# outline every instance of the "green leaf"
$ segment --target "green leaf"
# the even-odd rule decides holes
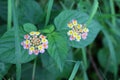
[[[57,31],[61,31],[63,33],[64,30],[65,34],[63,34],[67,36],[67,31],[70,29],[67,27],[67,22],[68,24],[71,20],[76,19],[77,20],[79,24],[86,24],[87,21],[89,17],[87,14],[79,11],[73,10],[66,10],[62,12],[55,18],[54,22],[57,29]],[[92,43],[95,39],[97,35],[101,29],[101,25],[97,22],[93,20],[92,21],[87,27],[89,30],[89,32],[86,40],[82,40],[82,38],[80,42],[74,41],[70,41],[68,37],[67,37],[68,43],[69,41],[70,46],[78,48],[81,48],[86,46]]]
[[[51,73],[47,70],[39,65],[36,65],[35,79],[33,80],[56,80],[56,76],[55,75]],[[22,75],[21,80],[31,80],[32,78],[32,76],[30,76],[32,72],[33,66],[33,64],[29,63],[27,63],[23,65],[22,68]],[[37,62],[39,62],[38,60]]]
[[[111,40],[110,36],[107,32],[106,30],[102,30],[105,36],[105,38],[107,42],[108,47],[110,52],[110,58],[112,59],[111,62],[113,62],[114,66],[113,64],[114,68],[113,67],[114,74],[114,79],[118,78],[117,77],[118,67],[116,58],[114,46]]]
[[[77,61],[71,74],[69,80],[73,80],[78,70],[80,65],[80,61]]]
[[[40,5],[41,4],[39,4],[34,0],[19,0],[19,2],[17,7],[18,13],[17,11],[18,15],[18,19],[20,24],[23,25],[24,23],[28,23],[39,24],[39,22],[43,19],[42,15],[43,17],[43,11]]]
[[[8,71],[11,66],[11,64],[7,64],[7,63],[0,62],[0,80],[5,79],[2,77],[6,74],[7,74]]]
[[[49,21],[52,8],[54,1],[55,0],[49,0],[47,8],[47,13],[46,18],[45,25],[47,25]]]
[[[45,33],[52,33],[55,29],[56,28],[52,25],[48,25],[50,26],[46,26],[44,29],[40,30],[40,32]]]
[[[98,59],[98,60],[101,66],[107,71],[113,72],[114,74],[114,70],[113,70],[115,66],[114,65],[112,59],[110,58],[109,51],[107,48],[105,48],[101,49],[98,53],[98,57],[97,55]]]
[[[110,52],[108,48],[106,47],[101,49],[100,49],[97,56],[98,58],[98,60],[101,66],[108,71],[112,72],[113,74],[114,72],[114,70],[112,70],[116,67],[110,55]],[[120,65],[120,57],[119,59],[120,55],[120,47],[118,46],[119,47],[115,47],[115,48],[116,53],[115,51],[116,55],[115,53],[116,57],[117,65]]]
[[[87,22],[86,21],[86,25],[90,25],[89,24],[92,20],[94,16],[97,11],[98,7],[98,0],[94,0],[93,7],[92,5],[92,10],[89,18]]]
[[[12,29],[8,31],[1,37],[0,42],[0,61],[8,63],[16,64],[16,60],[15,49],[15,41],[14,32],[14,28],[12,28]],[[35,55],[29,55],[27,50],[24,50],[22,46],[21,47],[21,52],[22,50],[21,55],[22,56],[20,60],[22,62],[20,63],[25,63],[30,61],[36,57]],[[24,36],[26,33],[21,29],[19,30],[20,36],[20,42],[22,42],[24,38]]]
[[[59,70],[54,59],[46,52],[44,55],[40,55],[40,56],[42,63],[43,67],[49,71],[50,72],[54,74],[56,74],[56,76],[58,76]],[[54,70],[56,71],[53,71]]]
[[[6,30],[7,30],[6,25],[1,25],[0,28],[0,37],[4,34]]]
[[[6,21],[7,19],[7,0],[0,0],[0,17],[4,20]]]
[[[30,23],[27,23],[23,25],[24,30],[29,33],[29,32],[33,31],[37,31],[37,30],[36,26]]]
[[[57,65],[62,72],[63,68],[64,62],[67,56],[68,51],[68,47],[65,39],[63,39],[65,38],[61,36],[60,33],[54,32],[52,34],[48,35],[48,39],[49,43],[48,46],[49,44],[48,52],[52,58],[56,61]]]
[[[57,66],[56,62],[55,61],[47,52],[43,55],[40,55],[41,60],[39,61],[42,61],[42,66],[50,72],[53,73],[57,78],[59,75],[59,79],[60,77],[63,78],[61,77],[68,78],[72,69],[73,65],[73,63],[66,61],[69,60],[73,60],[73,54],[71,49],[68,53],[70,54],[67,56],[65,64],[62,72],[60,72],[58,67]],[[68,66],[69,66],[69,67],[68,68]]]

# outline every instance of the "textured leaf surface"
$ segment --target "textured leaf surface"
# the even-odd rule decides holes
[[[66,42],[64,38],[65,37],[62,37],[59,33],[55,32],[53,33],[48,36],[49,46],[48,51],[51,57],[55,60],[57,64],[60,69],[61,70],[62,70],[64,62],[65,58],[66,59],[68,52],[68,47]]]
[[[16,60],[15,55],[16,57],[15,52],[15,43],[14,32],[14,28],[8,31],[1,37],[0,42],[0,61],[6,62],[7,63],[11,63],[15,64],[16,62]],[[30,61],[36,57],[35,55],[29,55],[27,50],[24,50],[22,46],[21,47],[22,51],[21,49],[22,52],[21,53],[22,57],[21,55],[21,63],[25,63]],[[25,34],[22,30],[22,29],[19,31],[20,35],[20,39],[21,43],[24,38],[24,34]],[[18,44],[20,44],[19,42]]]
[[[67,38],[67,32],[69,29],[67,26],[67,22],[68,24],[71,20],[76,19],[77,20],[79,24],[86,24],[87,21],[89,17],[87,14],[79,11],[75,11],[67,10],[62,12],[55,18],[54,22],[57,29],[57,31],[61,31],[61,32],[65,31],[66,33],[65,34]],[[87,27],[89,30],[89,32],[86,40],[82,40],[81,38],[80,42],[72,41],[71,42],[68,37],[67,41],[68,40],[70,45],[73,47],[79,48],[84,47],[88,45],[93,42],[99,32],[101,28],[101,25],[97,22],[93,20]]]
[[[20,0],[19,3],[17,11],[18,9],[18,17],[20,24],[24,25],[22,24],[27,23],[29,23],[27,22],[35,24],[39,23],[39,20],[40,22],[42,18],[42,14],[43,12],[39,4],[33,0]]]
[[[2,80],[4,75],[7,74],[8,71],[11,66],[11,64],[0,62],[0,80]]]
[[[111,60],[109,49],[108,48],[104,48],[100,50],[98,54],[98,60],[101,66],[106,69],[111,72],[113,72],[114,67],[117,67],[115,66],[114,65],[112,58]],[[119,66],[120,62],[120,57],[119,59],[120,55],[120,51],[118,46],[117,48],[115,48],[116,53],[117,51],[116,55],[117,63]],[[107,68],[108,68],[109,69],[107,69]]]
[[[40,30],[40,32],[45,33],[52,33],[54,31],[55,27],[52,25],[48,25],[50,26],[46,26],[44,29]]]
[[[36,26],[30,23],[27,23],[23,25],[24,30],[29,33],[29,32],[33,31],[37,31],[37,30]]]
[[[72,70],[72,67],[73,67],[73,63],[70,62],[68,62],[69,60],[73,60],[73,53],[72,53],[72,50],[70,50],[68,53],[70,54],[67,56],[67,58],[66,58],[66,62],[65,61],[64,68],[63,68],[63,72],[61,73],[58,67],[57,67],[55,60],[53,58],[51,58],[51,56],[48,53],[45,53],[45,54],[40,56],[41,57],[42,64],[44,68],[47,69],[50,72],[56,75],[55,76],[60,76],[62,78],[63,76],[64,78],[68,78]],[[68,61],[67,60],[68,60]],[[68,67],[69,66],[69,67]],[[55,71],[54,71],[55,70]]]

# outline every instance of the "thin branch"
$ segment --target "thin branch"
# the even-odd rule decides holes
[[[88,53],[90,61],[91,62],[94,69],[99,79],[99,80],[103,80],[102,76],[100,74],[94,61],[91,55],[91,53],[89,49],[88,48]]]

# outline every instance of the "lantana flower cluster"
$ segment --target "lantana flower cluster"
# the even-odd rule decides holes
[[[73,20],[67,24],[70,29],[67,33],[69,37],[70,35],[70,38],[68,39],[72,40],[70,41],[75,40],[79,42],[82,38],[84,41],[87,37],[89,30],[85,25],[86,24],[80,24],[76,21],[78,20]]]
[[[35,32],[33,31],[28,34],[24,35],[24,38],[25,40],[21,42],[21,46],[22,45],[24,49],[28,49],[29,50],[29,54],[33,54],[38,55],[39,53],[43,53],[46,51],[44,50],[48,48],[48,40],[45,38],[47,37],[41,34],[39,33],[41,32]]]

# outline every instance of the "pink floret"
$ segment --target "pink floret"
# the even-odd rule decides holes
[[[87,33],[83,33],[82,36],[83,39],[86,39],[88,34]]]

